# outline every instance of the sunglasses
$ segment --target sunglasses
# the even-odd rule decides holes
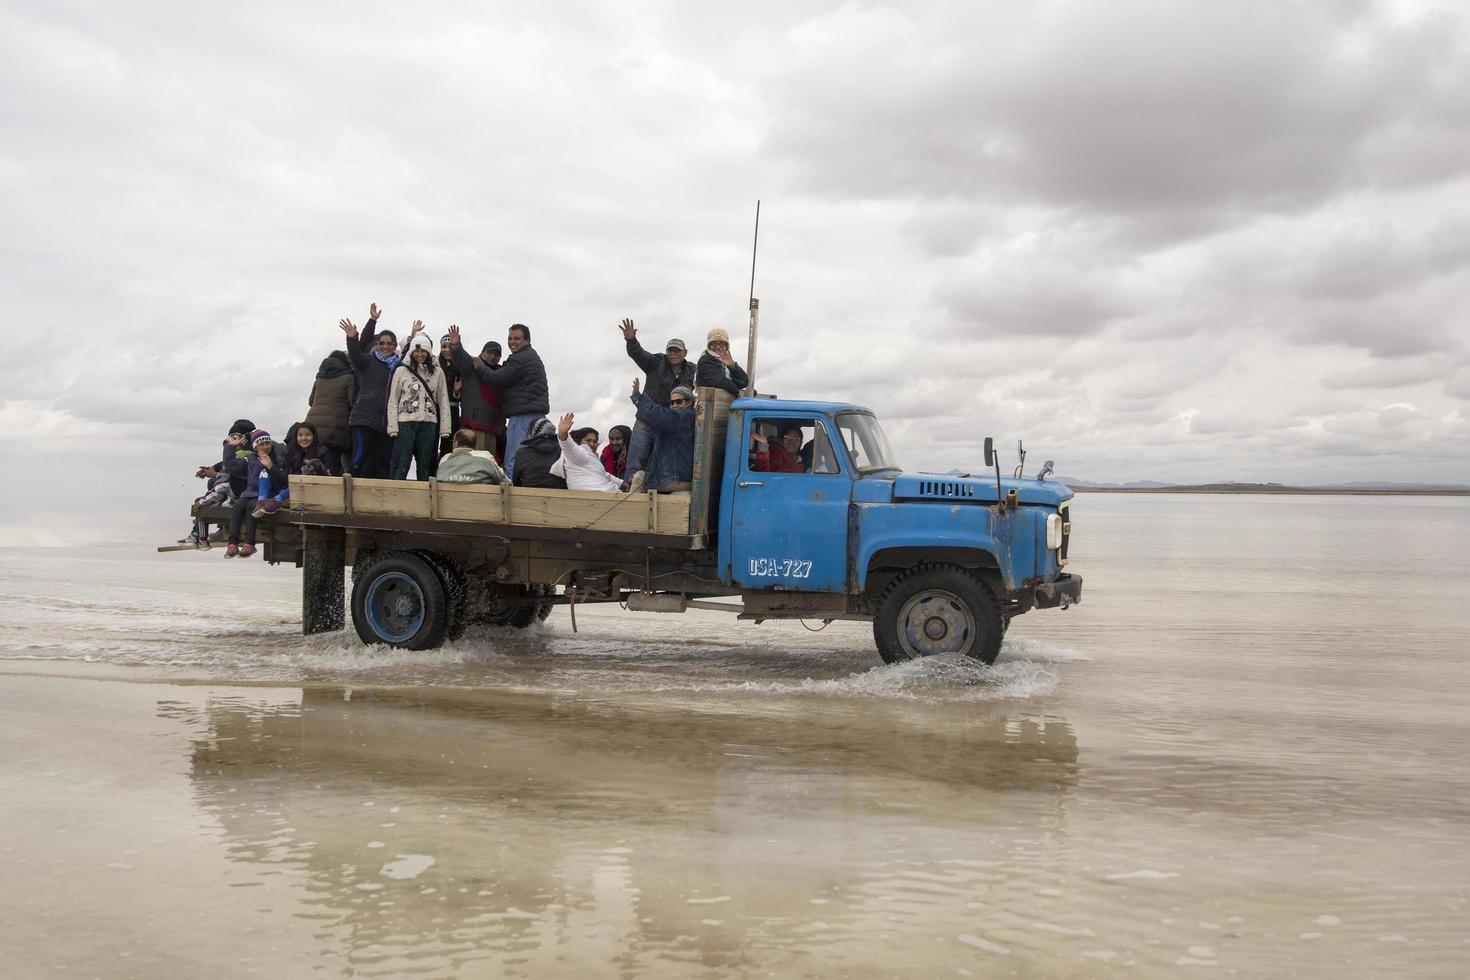
[[[691,404],[691,400],[680,397],[671,399],[670,405],[676,405]]]

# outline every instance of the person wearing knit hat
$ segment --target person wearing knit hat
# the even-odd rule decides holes
[[[387,404],[388,434],[395,438],[389,475],[391,479],[406,479],[411,462],[416,466],[415,475],[418,480],[428,480],[437,461],[436,450],[442,437],[449,434],[449,401],[444,372],[437,370],[432,341],[426,335],[415,333],[410,342],[406,360],[391,379]]]
[[[657,404],[644,393],[640,393],[638,381],[634,379],[632,385],[632,399],[636,409],[636,419],[648,425],[654,437],[646,468],[638,471],[629,480],[629,492],[655,491],[665,493],[690,490],[692,478],[695,419],[696,415],[693,392],[689,387],[681,385],[674,387],[668,407]]]
[[[749,384],[747,374],[734,360],[730,353],[728,333],[724,329],[714,328],[708,332],[706,346],[698,361],[696,376],[696,386],[703,388],[709,387],[721,389],[737,397]]]

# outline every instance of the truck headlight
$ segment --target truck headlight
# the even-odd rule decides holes
[[[1061,547],[1063,539],[1063,522],[1060,514],[1049,514],[1046,520],[1046,547],[1050,550],[1056,550]]]

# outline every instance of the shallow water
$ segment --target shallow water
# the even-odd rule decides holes
[[[1470,676],[1461,659],[1470,647],[1470,503],[1463,499],[1083,495],[1074,505],[1074,566],[1087,579],[1083,606],[1017,619],[993,669],[947,659],[883,667],[862,624],[745,624],[711,612],[675,617],[582,607],[575,635],[561,609],[540,629],[474,632],[450,650],[416,654],[360,647],[354,634],[300,637],[297,571],[192,552],[0,550],[0,939],[13,975],[216,976],[328,974],[454,976],[1176,976],[1197,970],[1246,976],[1461,977],[1470,971]]]

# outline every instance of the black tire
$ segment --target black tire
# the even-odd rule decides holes
[[[554,604],[546,601],[533,605],[517,606],[512,609],[505,621],[506,625],[521,629],[528,628],[534,623],[546,621]],[[523,587],[524,597],[530,598],[554,593],[554,587],[541,585],[531,585]]]
[[[921,565],[899,576],[883,592],[874,621],[874,638],[879,653],[885,663],[895,663],[924,656],[959,653],[986,664],[993,664],[1000,650],[1003,627],[998,605],[990,589],[973,573],[950,565]]]
[[[353,587],[351,608],[353,625],[365,644],[383,644],[404,649],[421,650],[439,647],[445,639],[448,620],[449,603],[442,580],[433,565],[420,556],[409,552],[390,552],[363,568]]]
[[[450,641],[458,640],[463,634],[468,625],[466,599],[467,591],[464,575],[452,561],[436,552],[424,550],[412,552],[422,558],[433,567],[438,574],[444,589],[447,601],[446,629],[445,634]]]

